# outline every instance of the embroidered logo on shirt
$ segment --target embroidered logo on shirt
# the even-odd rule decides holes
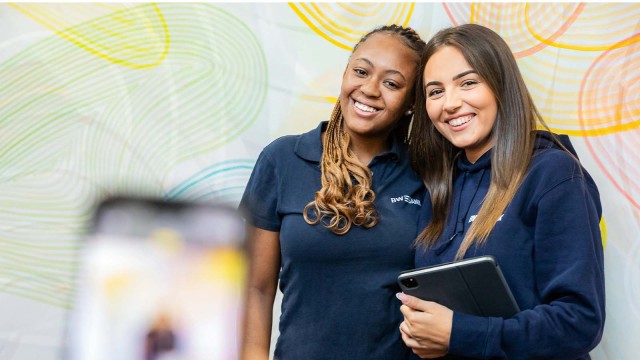
[[[416,205],[421,206],[421,201],[418,199],[414,199],[412,198],[408,195],[402,195],[404,196],[396,197],[390,197],[391,203],[401,202],[405,202],[407,203]]]
[[[474,221],[476,219],[477,215],[473,215],[471,216],[470,217],[468,223],[470,223]],[[505,214],[502,214],[497,221],[501,221],[504,215]]]

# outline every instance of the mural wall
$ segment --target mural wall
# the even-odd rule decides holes
[[[592,353],[594,359],[635,359],[640,349],[640,197],[640,3],[564,3],[527,4],[451,3],[378,3],[104,4],[0,3],[0,359],[57,359],[74,288],[74,270],[82,237],[96,201],[113,194],[135,194],[171,199],[226,202],[236,206],[261,148],[280,135],[304,132],[328,117],[339,91],[342,72],[353,44],[372,27],[392,22],[413,27],[426,39],[442,27],[469,22],[483,24],[496,30],[509,42],[537,104],[547,123],[557,132],[570,135],[583,163],[595,178],[602,195],[607,289],[607,322],[603,341]]]

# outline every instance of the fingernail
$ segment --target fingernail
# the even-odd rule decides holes
[[[403,301],[404,295],[402,292],[398,292],[397,294],[396,292],[396,298],[401,301]]]

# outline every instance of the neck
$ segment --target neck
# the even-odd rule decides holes
[[[484,149],[480,151],[475,151],[465,150],[465,155],[468,161],[473,164],[481,157],[491,149],[491,147]]]
[[[371,138],[370,136],[365,138],[354,136],[350,136],[350,143],[349,148],[363,165],[367,166],[375,156],[389,149],[390,147],[390,141],[388,136]]]

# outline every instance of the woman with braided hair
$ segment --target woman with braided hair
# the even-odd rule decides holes
[[[316,129],[304,134],[279,138],[267,146],[260,154],[240,204],[254,230],[252,234],[252,250],[241,359],[250,360],[267,359],[269,354],[273,305],[278,279],[283,296],[275,358],[280,360],[341,359],[393,360],[406,358],[409,354],[397,330],[402,318],[395,297],[397,290],[396,277],[399,272],[413,267],[412,243],[417,233],[417,216],[425,187],[409,166],[407,146],[419,57],[425,44],[413,29],[390,25],[374,29],[363,37],[354,48],[344,72],[339,99],[328,122],[321,122]]]

